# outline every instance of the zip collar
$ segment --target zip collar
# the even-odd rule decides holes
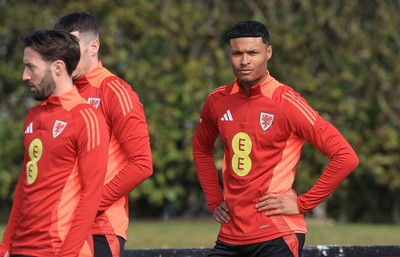
[[[271,98],[277,87],[281,86],[281,85],[276,79],[271,76],[268,70],[266,72],[267,75],[264,81],[260,84],[252,86],[248,92],[240,85],[240,81],[237,77],[235,80],[233,87],[232,92],[238,92],[245,95],[249,97],[261,94]]]

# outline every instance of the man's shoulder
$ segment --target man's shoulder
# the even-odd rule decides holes
[[[296,91],[290,86],[284,84],[280,84],[280,86],[276,88],[273,94],[273,98],[274,100],[279,102],[288,98],[288,97],[293,98],[300,97],[300,94]]]
[[[289,91],[290,91],[294,92],[293,88],[291,86],[281,83],[280,82],[278,87],[276,87],[275,93],[279,94],[283,94]]]
[[[222,97],[230,95],[233,92],[234,88],[234,82],[220,86],[216,88],[209,94],[207,98],[214,99],[218,99]]]
[[[101,88],[108,87],[110,83],[124,84],[128,84],[125,80],[116,75],[112,72],[103,66],[102,65],[97,67],[96,68],[85,75],[86,80],[88,80],[91,86],[94,87]]]
[[[101,82],[99,83],[99,87],[104,88],[102,89],[108,88],[123,87],[128,88],[133,90],[131,85],[122,78],[114,74],[110,73],[107,74],[106,74],[101,78]]]

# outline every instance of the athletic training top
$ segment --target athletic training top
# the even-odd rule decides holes
[[[281,215],[268,217],[263,213],[259,213],[255,207],[260,197],[268,193],[286,194],[291,192],[302,147],[305,141],[309,142],[317,149],[330,158],[330,162],[317,182],[308,192],[298,197],[298,208],[301,214],[309,211],[323,201],[358,164],[358,159],[352,148],[336,129],[307,104],[303,98],[291,88],[280,83],[268,74],[266,79],[262,84],[252,87],[248,93],[235,82],[218,88],[211,93],[205,101],[192,143],[194,159],[199,179],[211,212],[225,200],[231,217],[230,223],[221,225],[218,239],[229,244],[241,245],[263,242],[289,234],[306,232],[306,225],[302,214],[289,216]],[[219,135],[224,147],[223,175],[223,194],[220,187],[214,157],[214,143]]]
[[[90,230],[96,215],[106,171],[109,136],[104,118],[80,96],[75,87],[70,92],[60,96],[52,96],[31,109],[27,115],[24,125],[24,139],[25,155],[21,175],[17,186],[12,210],[3,241],[3,251],[8,250],[11,242],[11,254],[17,254],[31,256],[77,256],[90,234]]]
[[[135,188],[152,174],[152,160],[148,128],[142,105],[137,95],[132,89],[130,85],[104,68],[100,61],[96,68],[74,81],[77,86],[79,93],[90,103],[102,112],[107,122],[111,137],[109,151],[108,165],[104,189],[99,210],[105,212],[97,218],[92,233],[95,234],[106,234],[117,235],[127,239],[126,231],[128,226],[128,193]]]

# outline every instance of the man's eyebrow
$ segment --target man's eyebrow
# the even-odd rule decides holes
[[[25,66],[34,67],[35,67],[37,66],[33,63],[28,61],[25,61],[23,62]]]

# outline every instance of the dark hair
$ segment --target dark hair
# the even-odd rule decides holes
[[[76,11],[67,14],[63,16],[57,21],[55,25],[55,29],[60,30],[65,30],[68,32],[72,32],[77,31],[80,33],[92,33],[95,37],[99,38],[99,25],[96,17],[87,12],[80,11]]]
[[[247,20],[238,23],[231,28],[228,32],[227,35],[227,40],[229,44],[230,39],[246,37],[261,37],[263,43],[268,44],[270,43],[269,34],[268,30],[265,25],[259,22],[251,20]]]
[[[65,63],[67,72],[71,76],[79,62],[80,58],[80,48],[79,41],[77,37],[65,31],[49,30],[39,30],[30,33],[23,36],[22,40],[24,48],[30,47],[40,54],[45,61],[53,62],[57,60],[61,60]]]

